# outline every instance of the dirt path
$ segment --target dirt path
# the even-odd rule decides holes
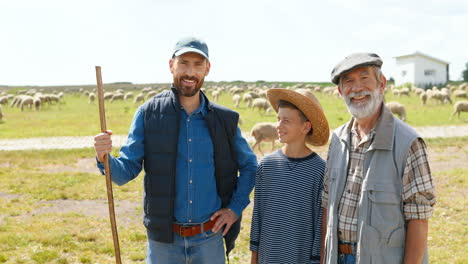
[[[14,150],[37,149],[67,149],[91,147],[93,146],[93,136],[86,136],[76,137],[69,136],[65,137],[49,137],[37,138],[15,139],[0,139],[0,150],[8,150],[6,151]],[[446,137],[451,137],[468,136],[468,125],[464,125],[462,126],[451,126],[429,127],[416,127],[415,129],[421,134],[423,138]],[[114,146],[122,146],[127,140],[127,135],[113,135],[112,138]],[[243,132],[243,134],[249,143],[254,143],[254,139],[251,137],[249,132]]]

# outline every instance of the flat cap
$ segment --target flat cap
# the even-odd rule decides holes
[[[337,64],[334,68],[331,73],[331,81],[336,84],[339,84],[339,79],[341,75],[359,67],[370,66],[374,66],[381,67],[383,63],[382,59],[378,55],[374,53],[355,53],[348,56],[343,60]]]

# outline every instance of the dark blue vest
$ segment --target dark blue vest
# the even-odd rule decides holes
[[[167,243],[173,243],[173,235],[172,226],[174,222],[174,210],[176,163],[179,129],[182,107],[179,102],[176,90],[173,88],[169,91],[162,92],[146,102],[142,107],[144,118],[144,168],[146,174],[144,180],[144,225],[150,232],[150,239]],[[205,95],[201,93],[205,98],[208,108],[206,119],[212,140],[214,149],[215,174],[217,186],[217,192],[222,201],[222,207],[226,207],[229,203],[237,184],[238,168],[236,155],[234,147],[234,136],[236,132],[239,116],[236,112],[208,101]],[[240,231],[241,216],[233,226],[225,237],[227,253],[234,248],[234,243]]]

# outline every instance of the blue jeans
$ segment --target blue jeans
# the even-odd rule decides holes
[[[223,239],[221,230],[217,233],[213,233],[211,230],[194,236],[188,237],[182,237],[174,232],[174,239],[173,243],[163,243],[148,239],[147,255],[146,262],[148,264],[224,264],[225,260]]]
[[[355,264],[355,255],[348,254],[338,253],[338,264]]]

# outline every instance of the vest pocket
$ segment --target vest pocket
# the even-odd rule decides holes
[[[394,187],[391,185],[376,185],[366,191],[369,199],[369,225],[376,229],[379,233],[378,241],[388,244],[391,240],[392,234],[399,235],[398,229],[403,228],[402,214],[400,205],[401,199],[397,193],[391,191]],[[391,244],[400,244],[395,241]]]

